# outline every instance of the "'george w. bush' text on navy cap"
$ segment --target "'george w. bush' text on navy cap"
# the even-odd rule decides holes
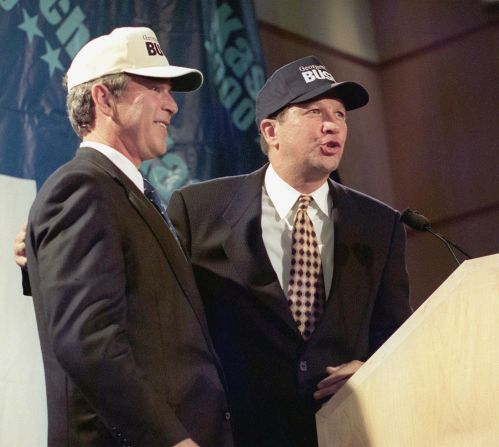
[[[362,107],[368,103],[369,99],[368,93],[364,87],[353,81],[336,82],[333,76],[321,62],[314,56],[307,56],[283,66],[274,72],[259,92],[256,99],[256,122],[258,127],[262,120],[275,114],[288,105],[308,101],[320,96],[330,96],[341,100],[347,111]]]

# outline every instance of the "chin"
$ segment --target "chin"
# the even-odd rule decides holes
[[[336,159],[332,159],[328,160],[328,162],[324,164],[323,168],[329,172],[331,172],[337,169],[340,163],[340,159],[338,158],[334,158]]]
[[[167,147],[166,145],[153,152],[155,157],[158,157],[164,155],[167,151]]]

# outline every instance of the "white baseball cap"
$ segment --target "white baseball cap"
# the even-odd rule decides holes
[[[155,34],[151,29],[144,27],[123,27],[115,29],[109,34],[98,37],[85,44],[75,56],[67,73],[67,91],[76,86],[103,76],[122,72],[156,78],[166,78],[172,80],[172,91],[193,91],[199,88],[203,82],[203,76],[201,72],[195,69],[170,65],[161,48]]]

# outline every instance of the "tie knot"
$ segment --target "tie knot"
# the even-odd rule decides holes
[[[298,201],[298,205],[299,209],[304,210],[306,210],[310,204],[313,199],[311,196],[307,195],[300,195]]]

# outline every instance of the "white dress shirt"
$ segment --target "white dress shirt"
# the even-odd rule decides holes
[[[98,151],[104,155],[128,177],[139,189],[144,194],[144,184],[142,175],[137,168],[129,159],[119,152],[111,147],[101,143],[90,141],[83,141],[80,145],[80,147],[88,147]]]
[[[291,244],[293,223],[297,208],[297,201],[301,193],[293,188],[278,176],[270,164],[265,175],[264,185],[262,187],[262,216],[261,220],[263,241],[273,268],[276,273],[283,291],[287,295],[291,262]],[[332,206],[332,198],[329,193],[329,186],[327,181],[310,195],[314,199],[307,211],[312,222],[317,236],[323,269],[326,298],[329,294],[333,275],[334,245],[334,226],[330,217]]]

